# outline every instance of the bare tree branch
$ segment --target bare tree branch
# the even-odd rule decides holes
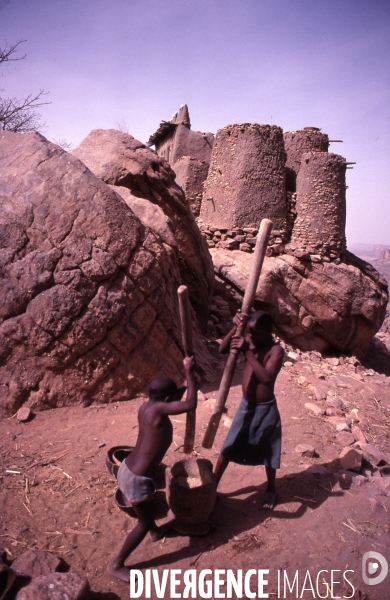
[[[13,58],[12,56],[16,51],[18,47],[20,44],[25,42],[27,40],[20,40],[16,43],[11,45],[6,44],[5,48],[0,48],[0,64],[7,62],[10,62],[17,61],[25,59],[27,55],[25,54],[22,56]]]
[[[25,99],[7,98],[0,98],[0,129],[11,131],[18,133],[25,133],[29,131],[37,130],[42,128],[44,124],[40,122],[41,115],[33,110],[50,102],[41,101],[42,97],[47,94],[42,89],[38,94],[34,95],[30,94]]]
[[[52,140],[53,142],[54,143],[61,147],[64,150],[68,152],[71,152],[73,148],[73,143],[71,142],[69,142],[65,139],[59,139],[57,140]]]
[[[0,97],[0,130],[6,130],[18,133],[25,133],[36,130],[42,129],[45,125],[41,121],[41,115],[35,111],[36,108],[50,103],[43,100],[43,97],[48,93],[41,89],[37,94],[31,94],[21,99]],[[0,48],[0,64],[22,60],[26,58],[26,54],[22,56],[13,56],[17,51],[19,45],[26,40],[20,40],[14,44],[6,44],[4,48]],[[0,4],[0,11],[8,2],[8,0],[3,0],[3,4]]]

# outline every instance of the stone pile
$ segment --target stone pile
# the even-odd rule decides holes
[[[374,478],[382,485],[389,487],[390,480],[387,476],[389,472],[390,456],[381,451],[375,444],[367,441],[366,435],[374,436],[367,417],[353,398],[359,397],[358,388],[371,380],[379,388],[390,386],[390,378],[383,375],[379,376],[374,370],[365,368],[356,358],[344,356],[336,357],[324,357],[318,352],[303,353],[298,349],[293,349],[282,343],[285,348],[285,357],[284,366],[310,401],[304,403],[305,409],[316,418],[322,420],[321,430],[326,430],[325,424],[330,425],[334,437],[333,442],[340,446],[339,459],[340,470],[335,474],[341,488],[353,485],[360,485]],[[316,457],[315,447],[303,441],[294,449],[299,455],[307,457]],[[368,390],[374,384],[369,383]]]
[[[259,230],[251,227],[242,228],[236,227],[230,229],[221,227],[219,228],[207,226],[200,221],[198,223],[202,235],[206,240],[209,248],[220,248],[228,250],[239,250],[248,253],[252,253],[256,244],[256,237]],[[284,232],[276,230],[272,230],[268,243],[267,256],[272,256],[284,253],[283,236]]]
[[[242,228],[238,227],[229,228],[221,227],[213,227],[204,223],[199,217],[197,222],[203,237],[205,237],[209,248],[221,248],[227,250],[240,250],[251,254],[254,250],[258,229],[251,227],[246,227]],[[306,256],[308,258],[310,257],[309,253],[300,249],[296,249],[289,246],[286,251],[286,244],[291,238],[291,233],[296,217],[297,212],[296,207],[296,193],[286,191],[286,214],[285,227],[281,230],[273,229],[268,240],[266,256],[275,256],[287,252],[298,257]]]
[[[346,248],[345,233],[345,173],[347,164],[344,158],[328,153],[329,140],[327,135],[312,127],[299,131],[282,134],[281,128],[253,123],[229,125],[217,132],[207,179],[205,183],[200,214],[198,222],[208,241],[209,246],[251,252],[253,247],[249,240],[236,240],[235,232],[238,228],[245,233],[247,229],[258,227],[261,218],[270,218],[274,224],[273,239],[269,241],[268,256],[280,255],[286,252],[298,257],[313,255],[319,261],[342,260]]]
[[[209,318],[207,332],[208,337],[212,339],[223,337],[233,328],[233,315],[228,302],[218,295],[213,295]]]

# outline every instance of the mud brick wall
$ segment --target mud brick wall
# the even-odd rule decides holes
[[[318,128],[312,127],[306,127],[301,130],[284,133],[284,142],[286,154],[286,186],[288,191],[296,192],[296,179],[301,163],[302,155],[311,151],[327,152],[329,145],[329,139],[327,134],[322,133]]]
[[[205,183],[200,215],[203,223],[211,227],[226,228],[258,227],[262,218],[268,218],[273,221],[275,230],[284,230],[286,217],[285,174],[285,155],[282,128],[275,126],[245,123],[226,126],[217,132],[207,179]]]
[[[175,163],[174,168],[176,175],[176,182],[184,191],[187,200],[195,217],[199,215],[202,197],[203,187],[203,183],[207,177],[209,166],[207,162],[198,160],[189,156],[183,156]]]
[[[212,133],[204,133],[197,131],[192,131],[183,124],[179,124],[176,129],[172,150],[169,161],[173,168],[175,164],[181,157],[186,156],[210,163],[212,150],[214,142],[214,137]]]
[[[346,249],[345,227],[346,217],[346,187],[345,183],[346,163],[345,159],[341,156],[325,152],[311,152],[303,154],[297,180],[296,206],[297,216],[293,227],[291,243],[291,248],[306,250],[309,254],[326,255],[331,259],[338,258]]]
[[[162,142],[156,145],[156,150],[158,155],[163,158],[168,162],[171,163],[172,151],[174,144],[176,128],[170,131]]]
[[[183,124],[179,124],[167,134],[163,141],[156,145],[156,150],[159,156],[163,157],[173,167],[178,160],[184,156],[189,156],[200,161],[204,161],[210,164],[211,155],[214,142],[214,137],[212,133],[203,133],[191,130]]]

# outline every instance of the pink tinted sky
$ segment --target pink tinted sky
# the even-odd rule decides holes
[[[390,4],[387,0],[10,0],[0,11],[0,44],[26,40],[20,51],[27,53],[27,59],[4,70],[1,85],[3,95],[20,97],[44,87],[51,103],[40,111],[47,126],[43,132],[49,140],[66,140],[76,146],[93,128],[115,128],[125,125],[134,137],[145,142],[163,118],[168,121],[181,104],[188,103],[193,129],[214,132],[228,123],[243,122],[273,123],[288,131],[310,125],[319,127],[333,139],[343,139],[343,144],[331,144],[330,150],[358,163],[347,174],[347,243],[369,243],[390,244],[389,155],[390,123],[389,83],[390,71]]]

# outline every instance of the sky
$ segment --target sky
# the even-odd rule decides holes
[[[41,116],[46,125],[42,133],[51,141],[65,140],[76,147],[93,128],[125,129],[137,139],[146,142],[162,120],[169,120],[183,103],[189,106],[192,129],[214,132],[230,123],[253,122],[278,125],[286,132],[309,126],[319,127],[333,139],[344,143],[331,143],[329,150],[357,164],[347,174],[347,244],[390,244],[389,152],[390,124],[390,0],[7,0],[0,0],[0,46],[26,39],[20,48],[26,59],[3,68],[0,86],[4,97],[23,97],[44,88],[51,103],[41,108]]]

